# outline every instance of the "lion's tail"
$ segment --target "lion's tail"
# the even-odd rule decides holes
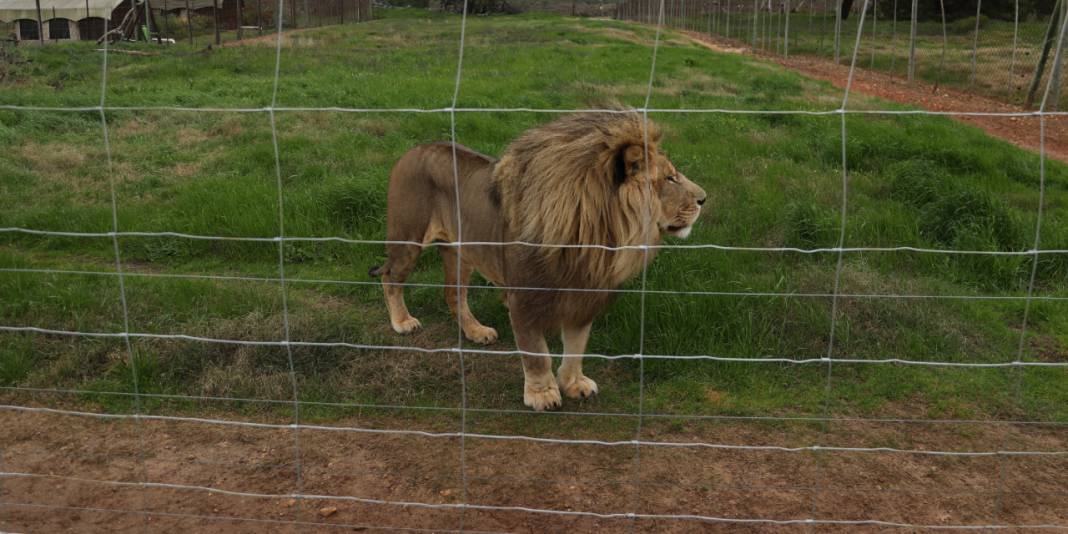
[[[385,272],[384,266],[373,266],[369,269],[368,273],[370,277],[377,277],[381,275]]]

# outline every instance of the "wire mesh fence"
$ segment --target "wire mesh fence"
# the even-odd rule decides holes
[[[1034,107],[1045,81],[1054,74],[1052,105],[1061,104],[1059,70],[1051,58],[1062,4],[978,1],[965,3],[897,0],[874,0],[869,4],[849,1],[835,2],[816,0],[738,0],[732,1],[670,0],[666,8],[665,26],[721,38],[766,53],[787,57],[794,55],[822,57],[838,63],[848,63],[857,46],[858,67],[884,72],[911,80],[920,80],[936,86],[947,86]],[[656,1],[622,2],[617,13],[620,18],[650,22]],[[864,25],[858,41],[853,40],[861,20]],[[864,18],[858,11],[867,9]]]
[[[496,406],[472,379],[489,361],[548,353],[473,347],[448,326],[435,338],[361,338],[296,322],[294,287],[379,285],[338,273],[334,279],[304,278],[292,272],[314,245],[383,246],[395,241],[315,233],[321,221],[295,226],[285,205],[301,192],[288,189],[284,160],[293,156],[279,142],[282,121],[299,114],[351,115],[363,120],[386,114],[439,116],[453,142],[464,119],[511,114],[614,113],[612,109],[461,105],[468,20],[461,17],[456,65],[442,107],[279,106],[283,56],[302,52],[283,46],[287,3],[278,3],[270,98],[263,106],[186,106],[168,103],[121,105],[108,101],[108,51],[104,51],[99,105],[79,106],[2,104],[3,111],[54,120],[57,114],[97,121],[105,158],[107,207],[100,230],[66,230],[28,225],[0,227],[2,237],[98,242],[107,265],[94,270],[12,266],[0,268],[16,290],[38,298],[30,287],[43,281],[43,300],[63,289],[65,277],[104,281],[96,298],[114,305],[107,317],[73,317],[67,329],[33,324],[0,324],[0,333],[19,351],[26,340],[48,339],[64,354],[71,339],[100,343],[102,359],[122,361],[121,372],[91,390],[6,385],[1,410],[19,438],[2,441],[0,469],[5,509],[13,514],[42,509],[93,514],[131,514],[130,530],[187,519],[298,527],[321,525],[343,505],[359,506],[361,522],[338,527],[447,531],[520,528],[499,518],[512,515],[574,528],[699,528],[700,523],[755,527],[941,529],[1062,529],[1064,490],[1049,487],[1063,481],[1063,422],[1013,418],[858,417],[832,412],[837,378],[856,366],[949,371],[965,382],[982,373],[1013,373],[1007,382],[1019,393],[1026,384],[1060,385],[1033,370],[1065,370],[1068,362],[1030,357],[1026,345],[1033,304],[1062,304],[1068,297],[1035,288],[1042,267],[1068,254],[1065,248],[1044,246],[1041,237],[1047,184],[1044,145],[1034,179],[1025,183],[1037,206],[1021,248],[855,244],[850,241],[851,191],[850,130],[872,115],[907,116],[921,111],[855,109],[850,102],[854,69],[864,65],[865,18],[876,13],[860,7],[852,35],[840,29],[837,49],[850,68],[844,91],[828,110],[689,107],[654,107],[658,53],[665,25],[724,35],[787,55],[807,45],[791,31],[799,22],[789,11],[711,10],[662,1],[653,6],[621,3],[621,15],[654,22],[648,79],[642,71],[643,114],[822,121],[835,133],[829,157],[838,167],[825,194],[837,205],[825,246],[701,243],[572,245],[612,250],[827,258],[831,281],[824,290],[796,291],[658,286],[644,261],[639,284],[610,290],[641,302],[632,306],[633,350],[585,356],[605,365],[631,365],[636,381],[625,391],[632,399],[608,412],[535,413]],[[127,229],[141,222],[123,218],[116,147],[148,142],[143,135],[113,140],[114,114],[144,113],[251,116],[260,120],[269,166],[266,201],[242,209],[261,213],[268,232],[246,232],[226,217],[204,221],[207,232]],[[991,350],[990,358],[951,357],[930,346],[931,353],[849,355],[842,350],[852,329],[844,310],[852,300],[1010,301],[1018,307],[1018,347]],[[786,346],[780,356],[685,352],[646,345],[647,299],[711,299],[819,300],[824,329],[806,350]],[[790,379],[762,390],[761,395],[805,384],[824,393],[805,416],[682,413],[646,402],[646,366],[687,362],[703,365],[785,368]],[[849,287],[847,258],[866,255],[910,255],[1019,261],[1024,290],[1013,294],[928,294]],[[193,297],[194,329],[172,332],[130,311],[133,298],[160,290],[150,283],[194,280],[252,285],[249,301],[270,294],[267,313],[227,331],[214,330],[215,317]],[[405,360],[450,376],[449,403],[422,405],[401,395],[399,401],[319,401],[306,387],[310,375],[330,375],[318,362],[329,350],[351,358],[383,358],[400,367],[381,380],[388,389],[429,390]],[[145,354],[164,344],[185,346],[180,354],[253,359],[266,369],[261,397],[154,389]],[[202,244],[211,255],[228,246],[265,249],[260,274],[218,274],[199,264],[195,273],[156,272],[131,263],[127,255],[139,240],[151,241],[154,254],[169,255],[167,243]],[[948,469],[951,481],[982,475],[982,489],[954,485],[873,487],[848,476],[876,457],[925,475]],[[896,493],[937,502],[940,510],[975,510],[976,516],[883,517],[871,503]],[[521,503],[501,489],[545,486],[555,494],[604,486],[604,491],[565,507],[541,494]],[[960,441],[910,442],[917,427],[967,426]],[[58,504],[32,501],[55,487],[88,487],[94,498]],[[537,290],[449,281],[406,283],[411,289]],[[862,495],[867,516],[843,517],[836,509],[836,498]],[[764,441],[743,430],[733,435],[723,430],[751,423],[770,424],[780,438]],[[446,247],[560,247],[543,243],[463,241],[462,237]],[[1005,474],[1016,461],[1043,486],[1029,491]],[[716,484],[691,501],[674,501],[670,488]],[[523,433],[500,432],[492,417],[525,416]],[[757,505],[745,510],[715,507],[742,491]],[[850,430],[870,424],[895,428],[866,442]],[[76,402],[86,398],[106,402],[122,399],[111,411],[87,411]],[[231,131],[233,144],[251,142],[244,123],[211,127]],[[408,481],[387,478],[381,458],[396,458]],[[787,506],[770,510],[776,492],[800,495]],[[1050,112],[1042,99],[1036,125],[1044,136]],[[383,413],[434,414],[426,419],[382,418]],[[547,451],[569,459],[569,473],[561,473]],[[679,421],[709,425],[679,437]],[[56,460],[57,472],[41,469],[34,456]],[[549,418],[578,420],[570,426],[546,429]],[[278,409],[266,415],[242,408],[265,404]],[[1004,119],[1036,118],[1036,113],[1003,113]],[[708,475],[711,463],[736,469]],[[788,482],[768,487],[765,481],[785,474]],[[603,288],[572,287],[553,291],[607,291]],[[176,313],[177,301],[151,313]],[[222,356],[211,352],[221,345],[235,350]],[[818,34],[806,36],[820,50]],[[437,476],[450,481],[438,491]]]

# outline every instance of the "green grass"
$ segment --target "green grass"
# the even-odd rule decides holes
[[[0,119],[0,226],[103,233],[111,229],[110,180],[114,180],[120,230],[240,237],[277,236],[279,212],[270,122],[265,112],[108,111],[106,115],[113,166],[108,170],[99,112],[2,111]],[[846,246],[902,246],[1009,251],[1028,249],[1033,243],[1040,159],[944,117],[849,115],[846,120],[850,189]],[[640,344],[641,297],[627,292],[595,324],[589,349],[592,353],[817,358],[827,354],[831,300],[835,280],[836,255],[701,250],[663,250],[648,274],[644,347]],[[677,166],[709,192],[710,202],[689,242],[768,247],[828,248],[839,239],[842,148],[839,115],[651,114],[667,131],[666,147]],[[469,18],[459,107],[585,108],[613,101],[639,106],[645,100],[653,30],[624,23],[531,15]],[[447,113],[279,111],[276,115],[287,235],[384,239],[386,178],[392,162],[414,144],[450,138],[451,124]],[[286,38],[277,105],[298,107],[429,108],[451,105],[460,31],[459,18],[415,10],[381,10],[375,22],[301,31]],[[245,340],[282,340],[282,303],[276,243],[123,236],[120,240],[131,331]],[[868,416],[1015,418],[1068,421],[1068,375],[1063,368],[983,369],[836,363],[828,406],[832,413]],[[284,247],[291,338],[302,341],[341,341],[367,345],[454,346],[456,333],[438,288],[409,289],[409,305],[427,329],[409,338],[390,331],[378,287],[364,273],[384,257],[382,245],[300,242]],[[1024,301],[857,297],[839,300],[834,357],[1002,363],[1016,358]],[[0,324],[87,331],[122,331],[123,317],[111,239],[2,234],[0,267],[95,271],[108,275],[0,272]],[[826,366],[650,359],[644,363],[645,412],[692,414],[796,415],[824,412]],[[155,56],[109,55],[106,103],[116,106],[263,107],[272,100],[275,48],[266,43],[199,54],[180,43]],[[668,32],[659,49],[651,106],[658,108],[834,110],[841,97],[831,86],[747,57],[713,53]],[[305,401],[459,406],[459,367],[454,355],[300,346],[292,351],[301,394]],[[286,400],[292,396],[288,355],[283,348],[137,338],[131,343],[141,392]],[[1027,293],[1032,257],[870,252],[845,255],[841,293],[1019,297]],[[0,385],[132,392],[134,374],[122,340],[0,333]],[[100,102],[102,57],[88,45],[72,43],[18,52],[28,58],[0,88],[0,104],[92,107]],[[521,409],[519,362],[506,356],[467,355],[469,407]],[[457,139],[478,150],[497,155],[511,138],[555,115],[542,113],[464,112],[456,114]],[[565,403],[568,410],[636,412],[641,369],[636,360],[591,360],[586,367],[603,392],[596,400]],[[1068,356],[1068,300],[1032,302],[1023,358],[1063,362]],[[1068,249],[1068,168],[1047,161],[1042,249]],[[1068,256],[1048,254],[1037,265],[1035,295],[1068,297]],[[513,347],[506,313],[493,289],[477,289],[470,295],[476,315],[501,331],[500,351]],[[81,399],[107,410],[132,410],[130,397],[94,393]],[[441,283],[440,261],[428,252],[411,282]],[[148,400],[147,409],[204,409],[201,403]],[[255,279],[213,280],[167,277],[160,274],[220,275]],[[853,106],[903,109],[855,95]],[[327,419],[351,412],[319,406],[312,414]],[[263,406],[237,403],[213,408],[262,412]],[[726,296],[722,292],[783,293],[800,296]]]
[[[974,16],[948,21],[944,30],[940,20],[920,21],[917,26],[915,50],[915,77],[926,82],[991,96],[1019,104],[1024,103],[1041,51],[1049,16],[1023,12],[1015,36],[1013,19],[999,20],[982,16],[977,41]],[[848,18],[842,22],[838,57],[841,64],[850,65],[856,48],[856,67],[889,72],[902,77],[908,76],[910,26],[907,14],[894,20],[889,9],[881,6],[879,14],[867,13],[858,47],[857,36],[862,2],[857,2]],[[784,54],[786,17],[782,13],[761,11],[755,17],[750,7],[743,10],[734,2],[728,27],[726,14],[722,11],[696,16],[673,16],[669,11],[665,13],[664,25],[675,28],[684,27],[697,32],[707,33],[776,54]],[[789,54],[816,56],[834,60],[834,12],[813,12],[805,7],[790,14]],[[1053,59],[1046,66],[1036,101],[1040,103]],[[1068,96],[1062,95],[1060,105],[1068,104]]]

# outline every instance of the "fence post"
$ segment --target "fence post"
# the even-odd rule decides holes
[[[191,7],[190,0],[186,0],[185,4],[186,6],[187,27],[188,37],[190,44],[194,43],[193,33],[191,20],[193,13]]]
[[[220,46],[221,42],[221,36],[219,26],[219,4],[218,0],[213,0],[213,16],[214,24],[215,44]]]
[[[789,40],[790,18],[790,10],[791,12],[790,0],[785,0],[785,18],[784,41],[784,57],[789,58]]]
[[[891,50],[890,59],[890,71],[893,72],[896,58],[896,54],[894,51],[896,43],[896,28],[897,6],[897,0],[893,0],[892,11],[893,11],[891,44],[890,45]]]
[[[731,4],[731,0],[727,0],[726,12],[725,14],[726,20],[725,37],[729,39],[730,37],[730,18]]]
[[[823,22],[827,20],[827,0],[823,0],[823,13],[819,17],[819,44],[816,45],[816,53],[819,53],[823,51],[823,38],[827,38],[827,32],[823,32],[823,27],[828,25]]]
[[[976,76],[977,64],[977,48],[979,32],[982,0],[977,0],[976,18],[975,23],[973,41],[973,48],[970,81],[970,85],[974,86]]]
[[[242,40],[243,36],[243,15],[242,4],[243,0],[231,0],[235,2],[236,7],[236,11],[235,15],[236,19],[235,26],[237,38],[238,41]]]
[[[1011,87],[1014,74],[1014,69],[1017,50],[1018,27],[1019,21],[1019,0],[1014,1],[1015,6],[1014,15],[1014,21],[1013,42],[1011,55],[1009,72],[1010,76],[1010,87]]]
[[[262,6],[262,0],[257,0],[257,19],[258,35],[263,35],[263,29]]]
[[[146,44],[151,42],[150,6],[148,0],[143,0],[144,6],[144,12],[145,24],[144,22]]]
[[[834,61],[837,65],[840,60],[840,43],[842,19],[842,0],[836,0],[837,4],[835,8],[834,45]],[[915,3],[918,0],[914,0]]]
[[[759,0],[753,0],[753,18],[752,31],[751,46],[752,50],[756,50],[758,30],[757,24],[758,22],[758,4]]]
[[[713,5],[717,6],[708,14],[708,34],[710,38],[713,34],[713,30],[714,22],[713,24],[714,17],[718,17],[718,1]]]
[[[908,71],[907,77],[908,81],[913,81],[915,74],[915,57],[916,39],[917,27],[918,5],[918,0],[912,0],[909,52]]]
[[[1061,9],[1061,5],[1064,0],[1056,0],[1044,41],[1043,46],[1025,102],[1025,107],[1029,108],[1033,105],[1036,92],[1043,74],[1048,57],[1051,44],[1060,19]]]
[[[872,31],[872,55],[870,64],[870,68],[874,70],[874,66],[876,55],[876,48],[878,40],[877,32],[878,0],[873,0],[872,5],[873,12],[872,21],[873,26]]]
[[[1057,110],[1058,106],[1059,95],[1061,87],[1061,77],[1063,64],[1063,60],[1055,51],[1054,56],[1054,63],[1052,67],[1049,83],[1050,85],[1048,94],[1044,100],[1044,108],[1051,110]],[[1062,25],[1068,18],[1068,3],[1063,0],[1059,3]],[[1059,35],[1055,50],[1061,50],[1063,47],[1064,31],[1063,28],[1059,30]]]

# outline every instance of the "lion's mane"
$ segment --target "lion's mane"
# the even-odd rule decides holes
[[[645,245],[660,242],[657,224],[660,202],[650,181],[653,173],[633,171],[644,169],[658,149],[661,138],[660,129],[635,111],[576,115],[565,117],[530,130],[509,145],[494,169],[493,182],[498,194],[507,237],[511,240],[550,245],[589,245],[612,247]],[[609,288],[618,286],[641,269],[643,259],[652,253],[638,249],[611,250],[604,248],[550,247],[523,247],[522,260],[541,272],[543,287],[574,287]],[[638,153],[641,161],[627,163]]]

